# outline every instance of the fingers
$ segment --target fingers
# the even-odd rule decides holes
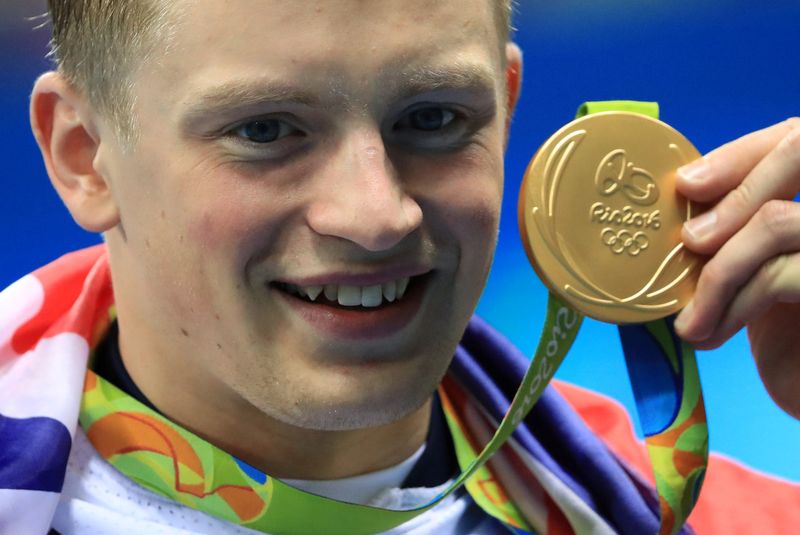
[[[682,236],[687,247],[701,254],[712,254],[747,222],[763,204],[772,199],[792,200],[800,189],[800,119],[788,121],[742,138],[716,150],[705,157],[705,169],[694,176],[695,183],[705,182],[703,186],[694,186],[695,200],[707,200],[728,191],[715,207],[686,223]],[[680,182],[684,185],[693,181],[685,178],[688,174],[684,171]],[[770,142],[773,148],[769,150]]]
[[[794,258],[781,256],[785,253],[794,254],[800,250],[800,204],[790,201],[771,200],[765,203],[743,228],[727,241],[704,267],[701,273],[693,301],[677,318],[676,327],[680,336],[700,347],[700,342],[714,343],[720,338],[720,343],[733,334],[749,320],[756,317],[765,310],[759,308],[780,299],[793,298],[796,284],[800,288],[800,260],[788,264],[775,259]]]
[[[796,253],[791,255],[782,255],[774,258],[762,266],[754,277],[739,292],[728,308],[722,319],[708,338],[696,344],[697,349],[713,349],[721,345],[755,317],[760,317],[777,304],[800,304],[800,254]],[[777,318],[786,322],[795,323],[797,318]],[[797,313],[791,307],[786,314]]]
[[[795,117],[780,123],[752,133],[722,146],[709,153],[702,158],[679,169],[676,186],[681,194],[693,201],[701,203],[707,203],[718,200],[737,186],[775,147],[790,131],[800,128],[800,118]]]

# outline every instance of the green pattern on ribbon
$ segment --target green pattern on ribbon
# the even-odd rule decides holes
[[[410,510],[397,511],[343,502],[300,491],[269,476],[257,479],[255,470],[246,470],[244,463],[152,410],[91,371],[87,372],[86,383],[80,414],[80,423],[93,445],[108,462],[131,479],[154,492],[177,502],[233,523],[271,534],[367,535],[386,531],[406,522],[430,509],[465,483],[473,498],[490,514],[513,527],[527,527],[524,518],[510,501],[501,507],[494,504],[484,489],[470,483],[489,476],[484,464],[503,444],[533,407],[567,353],[577,334],[582,318],[551,295],[543,336],[536,353],[506,414],[489,443],[476,456],[463,432],[456,430],[452,414],[447,415],[456,443],[457,456],[463,472],[441,495],[429,503]]]
[[[479,505],[508,526],[529,529],[523,515],[510,499],[500,504],[477,482],[490,480],[492,475],[484,463],[502,446],[534,406],[568,352],[580,328],[583,317],[551,293],[548,302],[547,316],[537,351],[508,410],[490,441],[479,452],[450,410],[445,413],[453,435],[458,460],[463,472],[441,495],[429,503],[410,510],[389,510],[337,501],[298,490],[252,468],[142,404],[88,370],[79,422],[99,454],[126,476],[154,492],[227,521],[266,533],[281,534],[369,535],[389,530],[422,514],[464,484]],[[653,342],[643,355],[656,357],[673,381],[680,402],[663,427],[646,438],[654,468],[661,505],[661,534],[675,534],[684,523],[699,493],[707,457],[707,431],[697,368],[692,347],[676,341],[667,319],[640,326],[645,333],[641,339]],[[631,376],[640,416],[645,428],[652,427],[652,415],[664,414],[649,405],[650,396],[664,396],[663,383],[654,385],[632,371]],[[611,103],[587,103],[581,110],[586,113],[624,109],[657,116],[657,104],[619,101]],[[628,358],[629,370],[639,370],[638,359]],[[444,404],[457,402],[443,393]]]
[[[665,319],[649,323],[645,326],[648,331],[659,343],[661,349],[668,348],[663,354],[671,363],[673,358],[678,359],[679,367],[675,371],[674,380],[678,388],[674,395],[680,396],[677,414],[663,431],[646,436],[646,443],[652,462],[661,501],[662,524],[660,535],[677,533],[691,512],[698,498],[708,460],[708,429],[698,370],[693,349],[686,343],[678,340],[671,331],[671,320]],[[636,398],[654,395],[646,383],[633,386],[638,390]],[[629,367],[635,367],[637,363],[629,362]],[[659,395],[671,394],[663,391]]]
[[[660,524],[659,535],[674,535],[681,530],[698,499],[708,461],[708,430],[700,380],[694,350],[674,334],[673,318],[666,318],[639,325],[620,326],[620,332],[640,422],[645,432],[645,440],[653,468],[660,505]],[[620,101],[587,102],[579,108],[577,116],[608,111],[626,111],[659,119],[659,104],[652,102]]]
[[[515,526],[530,529],[521,512],[510,500],[500,500],[486,495],[485,488],[479,482],[493,479],[484,463],[510,436],[516,427],[528,414],[563,361],[577,336],[583,317],[554,294],[549,294],[545,323],[536,352],[506,415],[492,440],[479,455],[477,447],[467,440],[466,434],[453,414],[460,412],[446,409],[457,400],[448,400],[445,391],[442,396],[447,421],[453,437],[458,462],[463,472],[457,483],[466,482],[467,489],[482,509],[499,520]],[[511,415],[511,425],[504,425]]]

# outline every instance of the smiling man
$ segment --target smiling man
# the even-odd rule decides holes
[[[430,411],[426,402],[444,372],[478,298],[490,264],[499,215],[506,112],[504,53],[495,6],[482,0],[454,14],[453,6],[372,3],[320,4],[312,17],[306,4],[275,5],[263,2],[172,4],[165,8],[159,55],[135,68],[132,117],[135,140],[120,141],[115,125],[96,118],[91,124],[58,122],[64,114],[80,113],[78,101],[54,98],[69,91],[61,75],[47,75],[38,82],[34,114],[55,117],[51,130],[39,131],[49,141],[51,165],[62,170],[55,184],[78,220],[93,230],[106,233],[119,325],[119,346],[126,369],[147,398],[161,411],[234,454],[276,476],[333,478],[391,465],[412,454],[423,440]],[[428,19],[444,28],[429,37]],[[405,15],[406,11],[425,14],[426,23]],[[290,35],[276,28],[301,27]],[[245,428],[253,441],[239,441]],[[520,63],[512,47],[511,62]]]
[[[16,533],[144,533],[357,532],[342,501],[397,511],[431,504],[461,470],[454,444],[486,442],[466,421],[491,411],[499,399],[513,395],[525,361],[485,325],[471,318],[491,264],[503,191],[503,155],[510,118],[521,86],[521,51],[508,41],[510,4],[501,0],[281,2],[272,0],[176,1],[51,0],[57,69],[35,82],[30,118],[53,184],[79,226],[104,235],[105,245],[65,257],[13,285],[1,295],[1,385],[18,385],[0,400],[5,456],[0,473],[0,525]],[[531,441],[517,457],[527,468],[494,464],[475,489],[456,491],[416,518],[408,517],[393,533],[640,532],[658,527],[658,509],[627,455],[637,447],[616,442],[614,455],[589,431],[557,392],[550,388],[522,430]],[[755,311],[759,317],[799,297],[797,259],[766,248],[742,266],[737,230],[797,233],[797,207],[774,200],[799,189],[798,125],[788,121],[708,156],[702,172],[685,173],[685,193],[705,201],[722,199],[715,224],[687,229],[686,244],[715,255],[680,329],[689,339],[721,343]],[[765,380],[777,400],[797,417],[797,357],[767,350]],[[716,460],[726,477],[743,477],[775,503],[797,499],[797,491]],[[736,317],[721,318],[720,288],[742,287],[750,279],[770,286],[769,297],[732,302]],[[736,187],[761,167],[779,175],[782,186],[736,201]],[[561,385],[561,392],[588,415],[610,406],[599,398]],[[729,531],[732,521],[701,501],[698,524]],[[754,321],[775,347],[791,342],[792,321],[770,329]],[[723,268],[735,262],[747,276],[734,285]],[[783,523],[791,512],[774,519],[756,506],[754,519]]]

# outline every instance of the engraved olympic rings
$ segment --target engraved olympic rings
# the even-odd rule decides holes
[[[627,230],[621,230],[617,232],[610,228],[605,228],[600,236],[604,244],[609,247],[613,253],[619,255],[625,253],[632,257],[638,256],[641,252],[649,247],[649,241],[646,235],[642,232],[637,232],[633,234]]]

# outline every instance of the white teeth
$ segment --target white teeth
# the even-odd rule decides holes
[[[323,291],[323,286],[309,286],[307,287],[301,287],[301,292],[304,292],[308,296],[311,301],[315,301]]]
[[[381,305],[383,299],[382,290],[382,285],[374,285],[372,286],[364,287],[361,292],[361,305],[364,307],[376,307]]]
[[[357,286],[340,285],[338,291],[338,303],[343,306],[354,306],[361,305],[362,301],[362,288]]]
[[[410,281],[410,278],[406,277],[398,280],[397,283],[397,289],[396,291],[397,295],[397,299],[401,299],[404,295],[407,289],[408,285]]]
[[[329,301],[348,307],[359,306],[370,308],[379,307],[384,301],[391,303],[402,298],[406,292],[410,279],[406,277],[384,283],[367,286],[341,285],[335,284],[304,286],[299,286],[286,283],[285,288],[289,293],[314,302],[322,295]]]
[[[337,285],[330,284],[324,286],[324,295],[327,300],[332,301],[338,301],[338,296],[339,286]]]
[[[384,297],[388,302],[392,302],[396,299],[397,293],[397,285],[396,281],[393,281],[382,284],[382,292]]]

